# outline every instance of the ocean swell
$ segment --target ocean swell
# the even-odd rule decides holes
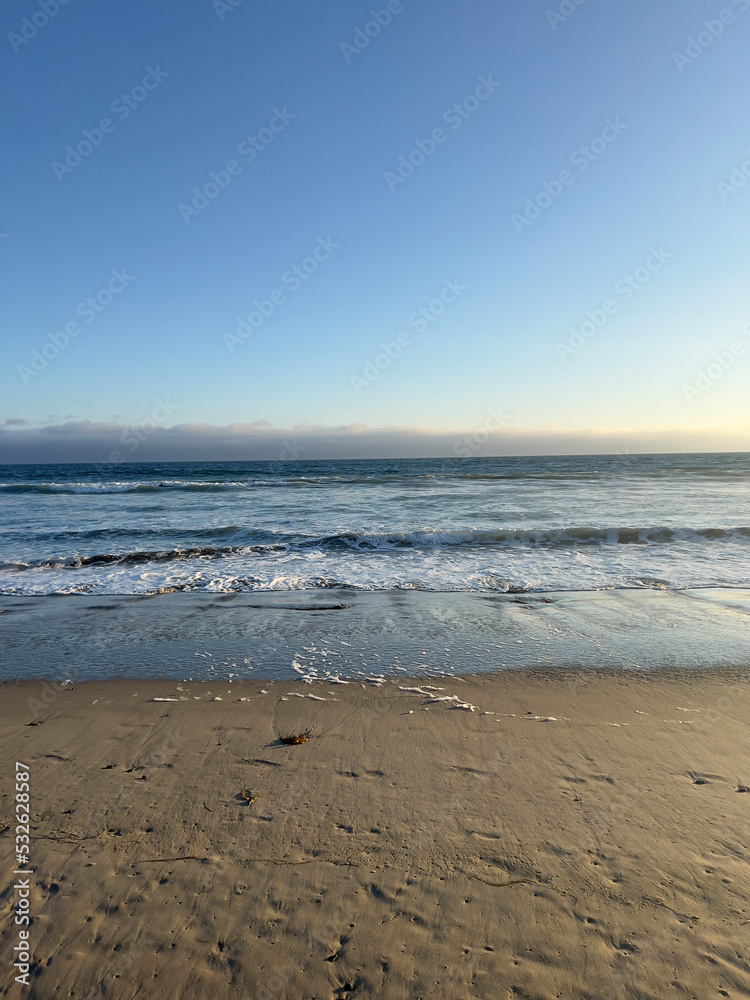
[[[483,549],[545,549],[628,545],[659,546],[674,544],[749,543],[750,527],[669,528],[665,527],[613,527],[607,528],[571,527],[554,529],[505,529],[494,531],[422,531],[390,533],[344,532],[321,537],[301,537],[263,532],[251,533],[254,537],[265,536],[269,541],[242,543],[239,538],[234,545],[187,545],[173,548],[99,553],[84,556],[76,553],[29,561],[16,560],[0,563],[0,570],[53,569],[76,569],[99,566],[122,566],[196,559],[215,559],[226,556],[251,555],[259,556],[285,552],[359,554],[405,550],[427,550],[448,547]],[[207,534],[221,535],[231,531],[236,537],[244,531],[237,526],[205,530]]]

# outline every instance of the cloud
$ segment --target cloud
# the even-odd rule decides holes
[[[458,430],[387,427],[369,427],[360,423],[326,427],[302,424],[289,428],[274,428],[264,421],[221,425],[187,423],[164,428],[153,423],[130,428],[114,421],[100,423],[84,420],[33,428],[14,423],[12,429],[0,428],[0,463],[220,461],[239,461],[445,457],[468,453],[457,449],[469,439],[477,442],[470,450],[471,455],[541,455],[742,451],[750,450],[750,426],[725,431],[675,430],[640,431],[596,430],[567,431],[548,428],[520,429],[505,427],[487,430],[468,428]]]
[[[10,427],[17,427],[28,426],[28,421],[22,418],[10,418],[5,421],[5,426]]]

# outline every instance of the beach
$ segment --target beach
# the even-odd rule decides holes
[[[93,3],[36,0],[5,6],[6,37],[13,52],[8,124],[19,154],[8,160],[0,238],[5,276],[0,458],[0,1000],[750,1000],[750,320],[746,271],[750,154],[743,90],[750,26],[750,0],[732,0],[712,13],[690,3],[410,3]]]
[[[700,1000],[715,996],[750,997],[748,830],[750,822],[750,675],[747,456],[626,456],[279,463],[183,463],[4,467],[0,479],[6,522],[0,537],[2,812],[2,996],[47,1000],[206,1000],[228,996],[249,1000]]]
[[[316,682],[144,679],[5,683],[2,690],[3,758],[30,766],[30,987],[14,984],[10,973],[17,928],[13,926],[12,762],[3,770],[4,995],[29,997],[278,998],[599,998],[748,996],[748,856],[750,671],[740,669],[628,671],[533,669],[451,677]],[[280,741],[309,730],[309,740],[296,745]]]

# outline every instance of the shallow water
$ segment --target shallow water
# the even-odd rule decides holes
[[[444,676],[534,667],[557,669],[568,667],[629,669],[750,667],[750,590],[686,591],[623,590],[514,595],[333,591],[314,593],[212,595],[180,593],[147,597],[0,597],[0,636],[6,651],[0,670],[0,680],[43,678],[82,680],[115,677],[164,677],[206,680],[252,678],[305,681],[377,680],[378,676]]]

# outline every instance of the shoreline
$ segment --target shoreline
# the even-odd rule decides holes
[[[638,683],[665,682],[698,686],[702,683],[750,684],[750,656],[746,665],[717,666],[701,668],[667,665],[643,669],[624,668],[617,666],[584,667],[543,665],[461,674],[440,675],[426,674],[405,675],[383,674],[366,677],[271,677],[253,676],[228,678],[220,675],[208,680],[201,678],[182,678],[164,675],[109,677],[92,677],[81,680],[47,678],[9,678],[0,680],[0,691],[32,692],[36,689],[53,688],[56,692],[75,691],[99,691],[100,687],[113,689],[137,687],[150,693],[181,688],[206,691],[212,687],[225,693],[218,700],[233,701],[230,695],[256,689],[297,685],[300,691],[309,690],[313,692],[327,685],[333,691],[350,687],[377,691],[408,684],[410,690],[436,681],[450,685],[492,682],[510,675],[528,682],[551,683],[574,689],[588,682]],[[203,695],[178,697],[176,701],[205,700]]]
[[[32,862],[30,948],[34,963],[28,995],[33,1000],[94,990],[128,1000],[145,987],[156,1000],[235,994],[274,1000],[298,997],[470,998],[631,996],[742,995],[750,990],[745,927],[750,919],[747,832],[750,776],[750,671],[555,671],[544,668],[436,679],[331,682],[116,680],[67,685],[34,714],[28,701],[45,683],[5,683],[0,738],[7,757],[30,764]],[[0,953],[7,969],[16,934],[9,922],[0,935]],[[14,868],[10,827],[0,837],[4,870]],[[313,729],[308,743],[285,746],[278,737]]]
[[[713,588],[690,591],[630,590],[504,594],[409,591],[364,592],[341,590],[221,594],[185,593],[122,597],[78,595],[0,598],[0,638],[8,652],[0,671],[0,681],[19,678],[87,680],[92,678],[158,676],[179,679],[249,678],[284,679],[367,678],[375,676],[445,676],[537,667],[648,670],[687,665],[694,670],[750,664],[750,589]]]

